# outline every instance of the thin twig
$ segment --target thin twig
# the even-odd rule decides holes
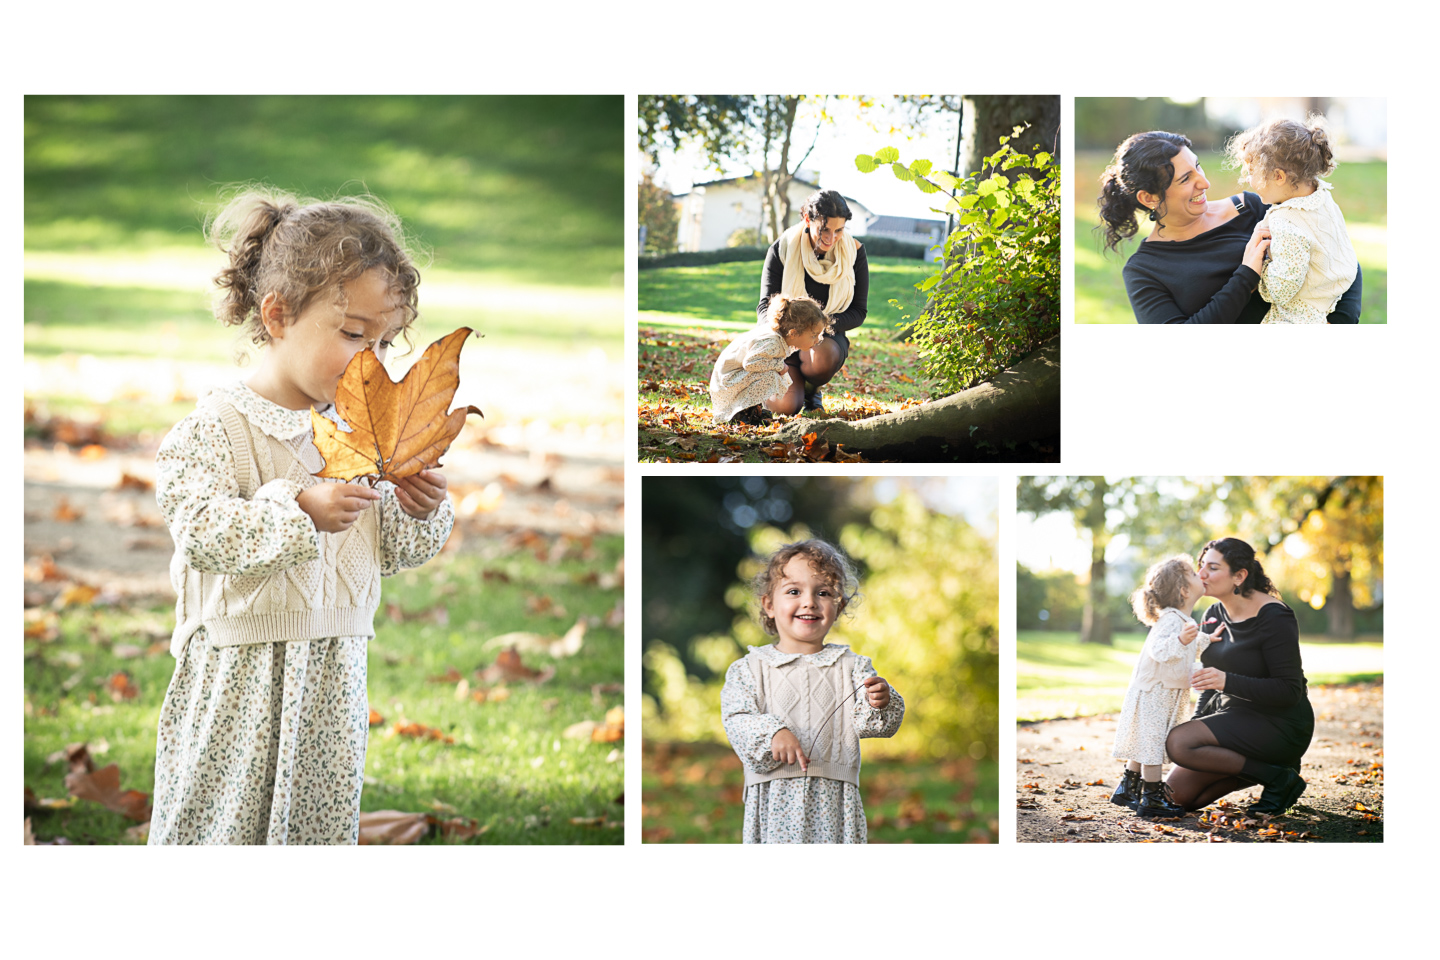
[[[846,698],[842,699],[841,703],[827,717],[825,722],[812,739],[812,749],[818,741],[819,737],[835,714],[842,707],[860,690],[864,688],[866,682],[862,681]],[[803,751],[807,759],[810,755],[808,751]],[[808,765],[805,774],[808,779]]]

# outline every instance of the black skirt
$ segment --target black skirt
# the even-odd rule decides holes
[[[1280,717],[1250,709],[1238,700],[1219,695],[1209,699],[1197,712],[1195,719],[1201,720],[1212,732],[1221,746],[1239,753],[1247,758],[1284,766],[1298,767],[1301,758],[1309,746],[1314,731],[1314,718],[1307,699],[1303,712],[1309,716],[1294,716]]]

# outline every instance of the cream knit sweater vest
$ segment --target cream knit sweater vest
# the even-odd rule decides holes
[[[203,625],[211,647],[341,637],[374,637],[373,619],[380,600],[380,506],[365,510],[351,528],[338,534],[318,533],[319,558],[270,575],[244,577],[201,572],[190,567],[179,549],[171,563],[171,581],[177,592],[176,627],[171,640],[171,653],[178,657],[195,630]],[[274,479],[288,479],[304,487],[323,482],[310,474],[323,468],[324,462],[308,436],[291,446],[254,428],[232,404],[210,395],[199,402],[220,415],[233,452],[241,498],[250,499],[263,484]]]
[[[855,684],[852,678],[855,655],[848,650],[828,666],[818,666],[802,656],[783,664],[777,665],[755,653],[747,654],[747,660],[759,686],[760,712],[778,716],[799,740],[809,759],[808,776],[850,782],[858,787],[861,762],[859,740],[852,718]],[[767,774],[756,773],[747,767],[745,773],[745,786],[780,779],[807,776],[798,763],[784,765]]]

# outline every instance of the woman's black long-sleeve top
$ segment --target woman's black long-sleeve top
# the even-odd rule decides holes
[[[854,263],[855,283],[854,293],[849,307],[832,318],[835,332],[843,333],[861,325],[867,314],[868,284],[868,259],[863,245],[859,245]],[[770,298],[782,290],[784,263],[780,253],[780,243],[778,239],[768,250],[764,263],[762,274],[761,294],[757,307],[757,319],[763,323],[767,315]],[[828,300],[830,285],[816,282],[807,273],[804,278],[807,294],[818,302],[823,309]],[[797,242],[803,242],[803,237],[797,237]]]
[[[1201,629],[1212,634],[1222,623],[1230,624],[1221,639],[1210,644],[1200,657],[1202,666],[1217,668],[1225,673],[1225,689],[1204,691],[1197,706],[1196,717],[1236,708],[1251,710],[1300,723],[1314,722],[1300,656],[1298,624],[1292,610],[1282,603],[1265,604],[1252,618],[1238,622],[1230,622],[1222,603],[1216,602],[1205,612]]]
[[[1259,274],[1242,263],[1246,245],[1268,208],[1254,192],[1245,192],[1243,206],[1232,196],[1238,215],[1216,227],[1187,240],[1140,243],[1123,268],[1124,283],[1138,324],[1191,324],[1260,323],[1271,307],[1258,292]],[[1362,275],[1357,265],[1356,278],[1328,318],[1330,323],[1358,323],[1362,290]]]

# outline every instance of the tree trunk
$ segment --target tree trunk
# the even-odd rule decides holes
[[[1080,639],[1081,643],[1095,643],[1113,646],[1112,627],[1107,609],[1105,545],[1096,543],[1092,547],[1092,556],[1086,606],[1083,611]]]
[[[986,443],[995,448],[1008,441],[1046,440],[1058,436],[1060,428],[1060,346],[1057,338],[989,381],[959,393],[895,413],[855,421],[799,419],[785,424],[777,431],[777,440],[800,443],[806,433],[817,432],[821,441],[844,445],[847,451],[864,451],[882,459],[919,459],[925,456],[951,458]],[[1017,451],[1016,458],[1027,462],[1036,459],[1030,454]]]
[[[788,165],[794,125],[800,97],[788,97],[783,100],[784,114],[781,120],[783,127],[783,137],[779,162],[776,167],[770,190],[770,217],[773,229],[777,230],[777,237],[790,227],[789,216],[790,210],[788,188],[792,176]]]
[[[1332,571],[1333,583],[1332,591],[1326,602],[1326,607],[1328,618],[1328,636],[1347,639],[1355,637],[1355,614],[1350,571],[1336,568]]]
[[[1038,150],[1050,153],[1058,158],[1059,151],[1057,139],[1060,119],[1059,96],[983,95],[964,97],[973,119],[973,126],[963,148],[962,169],[971,174],[978,173],[984,158],[998,150],[1000,136],[1011,136],[1014,127],[1028,122],[1030,126],[1019,139],[1012,140],[1011,146],[1025,154]],[[1028,168],[1017,168],[1006,173],[1013,180],[1013,174]]]

